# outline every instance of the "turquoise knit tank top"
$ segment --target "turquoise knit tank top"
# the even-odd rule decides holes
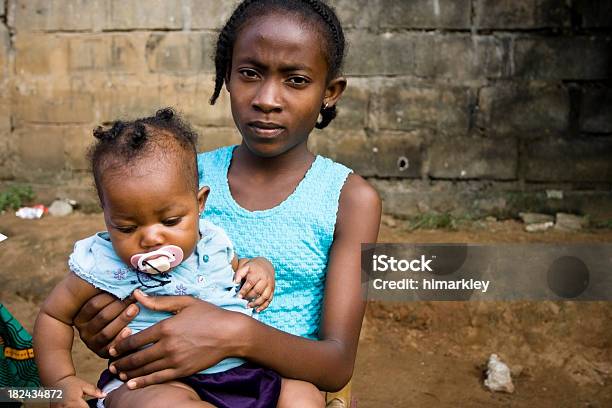
[[[278,329],[300,336],[317,340],[319,330],[329,250],[333,240],[340,193],[346,179],[352,170],[321,156],[317,156],[310,168],[293,193],[277,206],[263,211],[249,211],[239,206],[231,196],[227,176],[235,145],[199,154],[198,163],[200,186],[208,186],[211,190],[202,216],[224,229],[233,242],[237,254],[240,258],[264,256],[274,265],[276,273],[276,287],[273,301],[269,307],[259,315],[259,320]]]

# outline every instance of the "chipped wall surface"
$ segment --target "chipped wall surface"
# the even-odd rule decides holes
[[[349,48],[344,71],[350,84],[340,104],[338,117],[325,131],[314,131],[309,142],[312,148],[354,168],[373,183],[383,198],[386,211],[406,217],[429,211],[511,215],[520,210],[552,211],[558,208],[612,218],[612,9],[606,0],[575,1],[541,0],[333,0],[345,30]],[[239,142],[225,90],[215,107],[207,103],[213,89],[214,64],[211,57],[219,28],[232,11],[236,1],[188,0],[0,0],[0,182],[31,182],[43,196],[64,195],[93,200],[85,156],[93,127],[101,122],[150,114],[162,106],[175,106],[199,130],[201,150]],[[544,192],[551,189],[564,191],[564,199],[550,199]]]

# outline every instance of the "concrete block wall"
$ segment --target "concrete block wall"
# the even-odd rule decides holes
[[[612,3],[605,0],[331,0],[345,28],[349,46],[345,69],[350,84],[339,106],[339,116],[326,130],[312,132],[310,143],[315,151],[338,159],[372,181],[382,195],[386,211],[402,216],[413,216],[423,212],[450,211],[458,214],[511,216],[522,210],[582,212],[597,218],[612,218]],[[236,1],[190,0],[0,0],[0,182],[32,182],[43,197],[63,195],[94,201],[85,156],[94,125],[111,120],[150,114],[162,106],[175,106],[201,133],[201,150],[238,142],[225,92],[215,107],[208,106],[214,71],[212,55],[218,30],[234,8]]]

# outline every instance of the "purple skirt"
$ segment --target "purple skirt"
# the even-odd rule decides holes
[[[279,374],[272,370],[247,362],[242,365],[226,371],[212,374],[196,374],[175,380],[184,383],[194,389],[202,400],[210,403],[219,408],[271,408],[276,407],[281,389],[281,378]],[[97,385],[101,389],[113,378],[117,378],[106,369],[101,375]]]

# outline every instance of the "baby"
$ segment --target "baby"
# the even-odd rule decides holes
[[[198,217],[204,208],[208,187],[199,189],[196,156],[196,134],[170,109],[162,109],[155,116],[128,122],[117,121],[110,130],[96,129],[93,134],[98,140],[90,152],[95,184],[104,214],[107,230],[76,243],[69,261],[70,272],[53,290],[41,308],[34,330],[35,354],[43,386],[65,389],[63,406],[87,406],[84,396],[100,398],[98,406],[214,406],[242,406],[257,407],[276,406],[281,387],[281,378],[273,371],[259,367],[238,358],[229,358],[193,376],[138,390],[128,390],[121,379],[109,376],[101,390],[76,376],[71,357],[73,319],[83,304],[93,296],[104,290],[124,300],[136,289],[152,295],[191,295],[231,311],[253,315],[252,305],[262,311],[269,304],[274,286],[274,268],[263,258],[248,260],[247,276],[253,291],[262,295],[249,303],[239,295],[235,272],[239,263],[230,241],[222,229]],[[168,317],[169,313],[152,311],[141,307],[140,314],[129,324],[134,334]]]

